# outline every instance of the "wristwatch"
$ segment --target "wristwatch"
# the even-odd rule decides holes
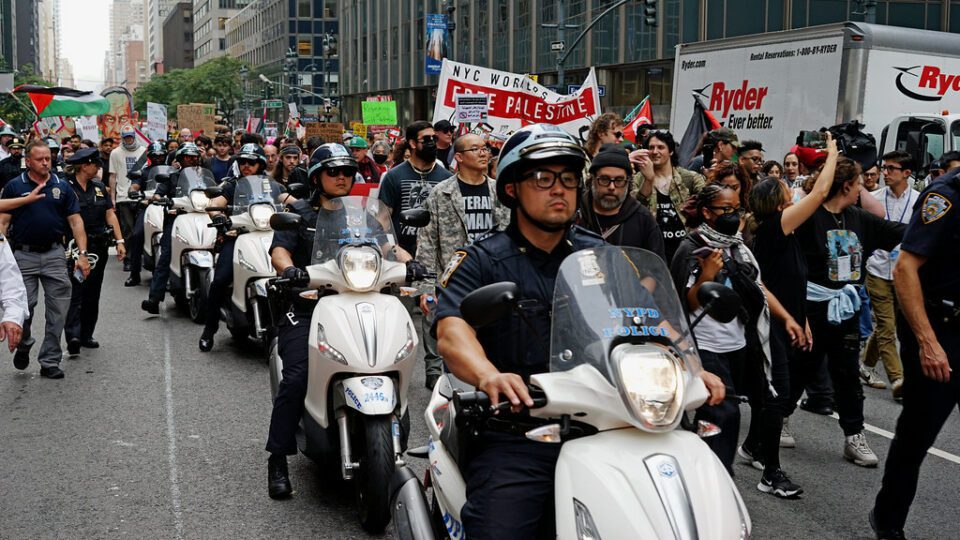
[[[88,251],[86,250],[80,250],[78,253],[79,257],[80,256],[86,257],[88,255]]]

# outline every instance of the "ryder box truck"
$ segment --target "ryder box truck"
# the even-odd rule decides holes
[[[960,113],[960,92],[960,35],[882,25],[848,22],[780,32],[678,45],[674,73],[671,131],[681,135],[692,117],[695,95],[722,125],[735,129],[741,140],[760,140],[771,159],[779,159],[795,142],[800,130],[815,130],[855,119],[866,125],[863,130],[876,136],[879,154],[896,149],[912,153],[922,169],[946,151],[960,149]]]

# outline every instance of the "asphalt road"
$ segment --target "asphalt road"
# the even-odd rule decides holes
[[[263,448],[269,421],[270,399],[268,370],[253,346],[234,343],[223,328],[212,353],[200,354],[196,346],[201,329],[175,310],[170,299],[159,317],[149,317],[138,308],[147,288],[124,289],[118,263],[110,261],[97,336],[102,348],[83,351],[78,359],[64,359],[65,380],[40,379],[35,359],[24,373],[13,369],[10,353],[0,352],[0,539],[69,538],[367,538],[355,519],[350,486],[326,480],[319,467],[301,455],[289,460],[296,496],[290,501],[272,502],[266,495],[266,453]],[[801,500],[783,501],[756,491],[759,472],[738,464],[736,481],[752,515],[755,538],[871,538],[866,516],[880,483],[882,469],[859,469],[842,459],[842,434],[834,419],[798,411],[791,422],[799,447],[782,451],[783,466],[807,492]],[[911,538],[960,538],[960,419],[954,413],[937,442],[946,457],[929,455],[921,472],[920,487],[906,530]],[[868,424],[892,432],[899,409],[886,391],[867,389],[866,416]],[[411,387],[412,447],[426,438],[422,415],[428,396],[419,367]],[[889,438],[870,432],[869,442],[883,461],[889,448]],[[35,332],[42,327],[42,313],[38,313]],[[409,460],[421,474],[424,464]],[[744,408],[744,430],[750,415]]]

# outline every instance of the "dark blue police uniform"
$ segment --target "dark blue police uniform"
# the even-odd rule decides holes
[[[517,373],[527,382],[530,375],[548,371],[551,312],[555,281],[562,261],[570,254],[579,250],[603,245],[602,237],[574,225],[553,252],[546,253],[532,245],[520,232],[514,222],[505,231],[493,234],[454,254],[440,280],[436,320],[461,316],[459,308],[464,297],[481,286],[503,281],[512,281],[521,288],[520,308],[531,323],[529,328],[517,314],[477,331],[477,337],[489,359],[502,373]],[[555,526],[553,497],[554,473],[561,446],[533,442],[521,436],[487,431],[478,437],[471,449],[471,455],[465,469],[467,501],[461,512],[464,528],[470,539],[551,537]]]
[[[62,356],[61,339],[72,291],[71,281],[68,275],[62,240],[68,228],[67,217],[81,212],[77,197],[70,185],[51,172],[50,177],[41,191],[46,197],[10,211],[12,228],[7,232],[28,293],[29,315],[23,326],[23,336],[16,355],[27,356],[35,341],[31,333],[31,325],[41,282],[44,289],[46,323],[44,337],[39,354],[39,364],[46,369],[58,368]],[[0,194],[0,198],[15,198],[27,195],[38,186],[25,172],[18,177],[9,181]]]
[[[901,250],[928,259],[919,270],[927,316],[939,342],[946,354],[952,372],[948,383],[936,382],[922,373],[916,336],[902,314],[898,314],[898,337],[901,343],[900,353],[904,371],[903,407],[886,463],[882,486],[877,496],[874,511],[877,529],[898,530],[903,528],[916,491],[920,465],[952,411],[960,405],[960,271],[960,253],[956,250],[960,243],[960,167],[937,179],[922,193],[901,245]]]
[[[89,180],[85,190],[74,176],[69,182],[78,198],[81,215],[87,237],[87,249],[89,254],[98,256],[96,265],[82,283],[73,279],[71,301],[64,330],[68,342],[75,340],[86,342],[92,340],[99,313],[99,303],[106,264],[109,257],[108,250],[112,236],[108,231],[106,217],[107,211],[114,208],[105,185],[98,181]]]

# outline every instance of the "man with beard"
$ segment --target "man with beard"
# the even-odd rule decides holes
[[[759,182],[759,173],[764,161],[762,144],[760,142],[748,140],[741,143],[738,154],[738,164],[750,178],[753,185]]]
[[[19,137],[14,137],[8,145],[9,154],[7,158],[0,159],[0,188],[2,188],[9,180],[18,176],[22,173],[25,168],[25,160],[22,154],[24,143]]]
[[[585,202],[580,211],[580,225],[599,234],[608,242],[615,245],[641,248],[655,253],[665,260],[663,236],[653,215],[634,198],[628,196],[630,192],[632,169],[627,153],[619,144],[609,143],[601,146],[600,151],[591,162],[585,197]]]
[[[387,208],[390,213],[400,246],[412,255],[416,256],[416,247],[417,231],[415,227],[401,225],[399,218],[402,211],[420,207],[427,198],[434,186],[452,174],[437,163],[437,137],[433,126],[427,121],[417,121],[407,126],[405,135],[407,143],[411,151],[410,159],[388,171],[381,179],[378,198]]]

